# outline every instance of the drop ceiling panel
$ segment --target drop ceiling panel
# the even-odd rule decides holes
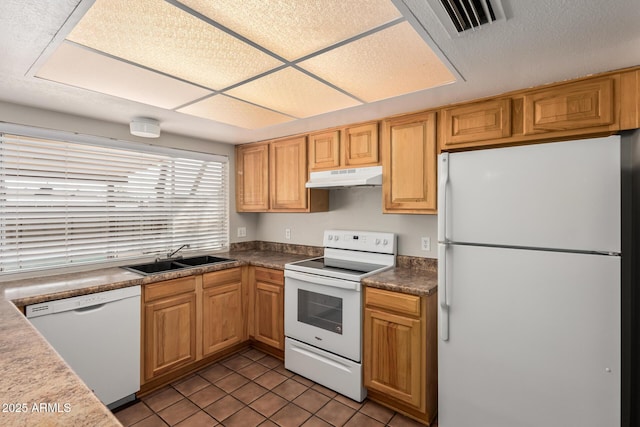
[[[66,39],[129,61],[209,88],[218,90],[283,64],[274,58],[205,22],[162,0],[97,0]]]
[[[294,60],[381,25],[402,16],[389,0],[310,0],[306,1],[294,0],[269,1],[261,0],[243,0],[240,5],[237,0],[181,0],[182,3],[279,55],[289,60]]]
[[[362,104],[353,98],[293,68],[289,67],[237,87],[228,91],[229,95],[287,114],[300,118],[309,117]]]
[[[236,126],[247,129],[256,129],[295,120],[293,118],[264,108],[222,95],[216,95],[177,110],[180,112]]]
[[[157,73],[125,63],[66,42],[61,45],[35,75],[40,78],[123,98],[167,109],[172,109],[212,93],[204,89]]]
[[[368,102],[376,101],[454,82],[455,78],[429,47],[407,22],[403,22],[297,64],[327,81]]]

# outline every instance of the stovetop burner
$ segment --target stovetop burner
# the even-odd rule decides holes
[[[324,241],[325,251],[324,256],[286,264],[284,269],[353,281],[359,281],[364,277],[383,271],[395,265],[396,239],[393,233],[366,232],[338,230],[329,230],[324,232]]]

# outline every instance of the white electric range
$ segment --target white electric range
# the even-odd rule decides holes
[[[323,237],[324,256],[291,263],[285,265],[285,367],[322,385],[357,401],[363,401],[367,394],[362,383],[362,310],[361,279],[394,267],[397,247],[395,234],[363,231],[326,230]]]

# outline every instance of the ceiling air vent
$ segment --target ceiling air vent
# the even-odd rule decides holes
[[[450,18],[458,33],[471,29],[474,29],[482,25],[496,21],[496,16],[492,6],[489,0],[440,0],[440,2]]]

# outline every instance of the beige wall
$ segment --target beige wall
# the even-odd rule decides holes
[[[259,240],[322,246],[323,231],[329,228],[394,232],[398,234],[398,254],[403,255],[437,258],[437,217],[433,215],[412,215],[382,214],[382,194],[380,186],[374,188],[351,188],[330,190],[330,211],[325,213],[298,214],[278,213],[266,213],[258,214],[257,229],[257,236]],[[420,250],[420,239],[423,235],[431,238],[431,251]],[[285,228],[291,228],[291,240],[285,240]]]

